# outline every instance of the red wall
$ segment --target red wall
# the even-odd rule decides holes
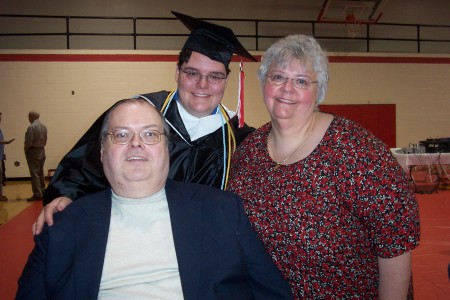
[[[395,104],[359,104],[357,105],[319,105],[320,111],[321,111],[343,116],[357,122],[370,131],[376,136],[386,143],[391,148],[396,148],[396,109]]]

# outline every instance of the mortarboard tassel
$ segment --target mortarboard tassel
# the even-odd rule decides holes
[[[244,81],[245,75],[243,69],[243,64],[242,59],[240,63],[240,68],[238,84],[238,94],[239,92],[238,99],[238,104],[237,111],[239,122],[238,127],[241,128],[244,126]]]

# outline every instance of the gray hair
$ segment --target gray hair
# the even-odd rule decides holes
[[[317,41],[312,36],[300,35],[289,35],[279,40],[272,45],[270,47],[263,56],[261,65],[258,71],[258,75],[261,85],[264,86],[267,80],[267,75],[270,69],[274,67],[286,68],[295,59],[299,60],[305,67],[312,67],[312,71],[316,72],[318,83],[318,96],[316,100],[317,105],[323,101],[325,97],[328,85],[328,58]]]
[[[39,119],[40,115],[38,112],[34,111],[29,111],[29,116],[33,118],[34,119]]]
[[[131,98],[127,99],[124,99],[117,102],[110,109],[106,114],[103,121],[101,130],[100,135],[100,142],[102,145],[105,141],[108,135],[110,118],[111,114],[116,108],[122,104],[127,103],[137,103],[139,102],[146,103],[153,107],[158,114],[161,120],[166,144],[168,144],[168,139],[170,138],[169,133],[169,126],[161,112],[156,108],[154,104],[147,100],[143,98]]]

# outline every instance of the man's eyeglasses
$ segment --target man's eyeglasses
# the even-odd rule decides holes
[[[195,82],[199,82],[204,76],[210,84],[217,84],[221,82],[222,80],[226,79],[226,75],[224,78],[223,75],[214,75],[216,74],[204,75],[200,74],[198,71],[194,70],[187,70],[180,68],[181,71],[186,74],[186,77],[190,80],[194,81]]]
[[[305,76],[301,76],[292,78],[286,77],[279,74],[271,74],[266,76],[269,78],[270,82],[276,85],[281,85],[285,84],[288,80],[291,80],[294,86],[301,89],[305,89],[309,88],[311,84],[315,83],[319,83],[318,82],[317,80],[313,81],[309,77]]]
[[[144,144],[151,145],[160,143],[161,139],[161,135],[165,134],[157,130],[144,130],[140,132],[133,132],[129,130],[125,129],[121,129],[119,130],[114,130],[106,135],[110,135],[111,141],[115,144],[119,144],[124,145],[129,144],[132,140],[135,134],[138,134],[141,140]]]

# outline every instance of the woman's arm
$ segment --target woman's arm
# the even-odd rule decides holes
[[[378,257],[379,281],[379,300],[402,299],[406,299],[407,297],[411,276],[411,252],[409,251],[399,256],[387,259]]]

